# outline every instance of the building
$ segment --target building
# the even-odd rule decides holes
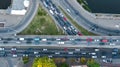
[[[27,9],[29,6],[29,0],[13,0],[11,11],[11,14],[14,15],[25,15],[27,11],[26,7]]]

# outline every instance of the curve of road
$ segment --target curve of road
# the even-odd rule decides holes
[[[38,0],[29,0],[32,2],[29,2],[33,4],[29,6],[29,9],[24,17],[19,24],[13,27],[7,28],[3,28],[5,29],[0,30],[0,34],[15,34],[20,32],[26,28],[32,20],[34,17],[37,11],[39,4]]]
[[[79,10],[78,12],[78,9],[73,7],[74,3],[68,3],[72,1],[70,0],[59,0],[59,2],[58,0],[59,4],[68,14],[69,15],[81,26],[86,29],[94,33],[101,35],[114,35],[115,36],[120,35],[120,31],[119,30],[115,30],[106,28],[104,28],[96,24],[95,24],[82,16],[80,12]],[[71,13],[69,13],[65,10],[68,9],[70,9]],[[76,18],[76,19],[73,18],[77,17]],[[55,1],[56,0],[54,0],[54,1]],[[75,1],[76,1],[77,0],[75,0]]]

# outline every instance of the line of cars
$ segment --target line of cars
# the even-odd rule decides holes
[[[108,62],[111,63],[112,61],[112,59],[119,58],[120,58],[120,52],[118,48],[109,49],[111,50],[113,51],[108,51],[108,52],[104,50],[108,50],[107,49],[103,50],[98,48],[93,49],[95,48],[90,48],[90,50],[85,50],[78,48],[71,49],[67,48],[59,48],[61,49],[57,48],[55,49],[51,48],[53,49],[47,48],[38,48],[40,49],[36,48],[38,49],[33,48],[23,49],[14,47],[10,48],[8,48],[0,47],[0,57],[26,57],[24,56],[31,57],[37,57],[44,56],[59,57],[63,57],[61,56],[65,57],[64,56],[68,57],[72,57],[72,56],[76,57],[80,58],[78,57],[83,57],[97,59],[102,59],[103,62],[108,63]]]
[[[55,37],[56,38],[52,37],[46,38],[48,37],[44,38],[46,37],[24,37],[26,38],[22,37],[18,37],[12,38],[14,37],[9,38],[11,37],[5,38],[0,38],[0,43],[7,44],[12,43],[10,44],[14,43],[19,44],[23,43],[28,44],[33,44],[37,45],[45,43],[43,44],[51,44],[53,43],[56,44],[54,43],[59,44],[66,44],[72,42],[71,44],[75,43],[78,42],[76,43],[81,42],[86,43],[86,46],[89,42],[90,44],[94,44],[94,43],[98,45],[113,45],[111,46],[116,45],[118,45],[120,41],[120,39],[108,38],[102,37],[104,38],[98,38],[100,37],[96,38],[89,37],[85,38],[71,38],[70,36],[70,38],[66,36],[64,37],[57,37],[59,38]]]
[[[61,27],[62,28],[63,28],[65,32],[69,35],[77,35],[82,36],[82,34],[76,29],[74,29],[76,28],[72,26],[72,25],[67,19],[60,11],[55,5],[56,4],[52,4],[54,3],[50,0],[41,0],[44,6],[47,8],[51,15],[53,15],[53,16],[58,22]]]

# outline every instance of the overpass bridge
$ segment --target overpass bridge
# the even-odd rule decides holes
[[[9,35],[7,36],[1,37],[0,40],[0,46],[38,46],[43,47],[41,46],[46,47],[56,47],[54,48],[63,47],[75,48],[78,47],[84,47],[99,48],[119,48],[120,46],[120,36],[44,36],[26,35],[10,36]]]

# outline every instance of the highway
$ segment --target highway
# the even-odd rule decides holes
[[[20,35],[22,36],[17,36],[7,37],[9,36],[4,37],[0,37],[0,46],[42,46],[49,47],[47,46],[52,47],[57,47],[55,48],[62,47],[88,47],[95,48],[93,47],[102,48],[119,48],[120,46],[120,40],[119,36],[109,36],[111,37],[107,36],[102,36],[104,37],[98,36],[81,36],[83,37],[75,36],[43,36],[27,35],[26,36]]]
[[[57,6],[51,1],[53,0],[40,0],[40,4],[43,4],[44,6],[48,11],[51,15],[51,17],[52,15],[57,22],[58,22],[58,27],[59,25],[61,29],[62,28],[68,35],[78,35],[78,33],[80,33],[76,28],[76,27],[73,26],[67,19],[63,14],[58,8],[59,7],[55,7]],[[83,34],[81,34],[81,35],[82,35]]]
[[[58,5],[62,7],[67,13],[69,15],[81,26],[91,32],[101,35],[116,35],[114,36],[120,35],[120,31],[116,30],[109,29],[101,27],[100,26],[93,23],[88,20],[82,16],[78,10],[76,9],[78,8],[75,8],[71,5],[74,5],[74,3],[70,3],[69,4],[70,0],[51,0],[55,3],[57,4],[55,5]],[[69,13],[66,9],[69,9],[70,11]]]
[[[101,59],[112,58],[117,59],[115,58],[120,58],[120,54],[118,53],[120,53],[120,49],[114,48],[62,48],[46,47],[35,47],[37,46],[31,47],[26,46],[28,47],[18,46],[20,47],[16,46],[18,47],[3,46],[5,47],[0,47],[0,57],[21,57],[25,56],[34,57],[40,57],[44,56],[53,57],[58,57],[73,58],[73,57],[76,58],[84,57],[89,58],[93,58],[97,59],[97,58]],[[116,52],[114,51],[117,50]],[[98,56],[96,57],[93,56]]]

